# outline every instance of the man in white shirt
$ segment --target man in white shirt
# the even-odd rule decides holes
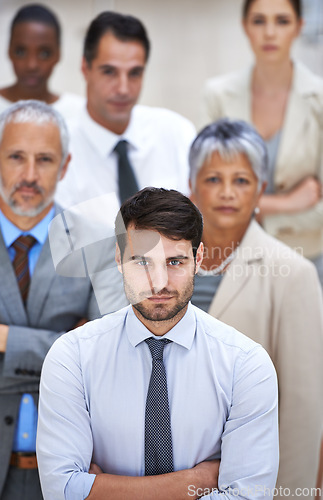
[[[102,499],[164,500],[229,498],[251,499],[270,498],[274,496],[278,464],[277,384],[275,371],[267,353],[260,345],[190,304],[196,274],[203,259],[202,216],[191,201],[177,191],[147,187],[122,204],[116,220],[117,251],[116,262],[123,275],[125,291],[131,305],[65,335],[55,343],[45,361],[42,374],[37,449],[41,483],[45,500]]]
[[[92,21],[85,38],[82,69],[87,85],[87,107],[75,123],[70,123],[72,160],[67,174],[57,191],[57,200],[65,207],[80,203],[107,193],[116,193],[122,201],[128,196],[119,195],[123,188],[121,182],[130,182],[127,193],[131,195],[145,186],[155,186],[175,189],[188,194],[188,153],[190,145],[195,136],[195,129],[190,121],[176,113],[167,109],[136,105],[142,87],[145,68],[149,56],[150,44],[145,28],[139,20],[133,17],[107,11],[101,14]],[[123,146],[123,155],[128,157],[132,174],[120,165],[120,153],[115,148],[121,142]],[[134,176],[134,186],[129,179],[130,175]]]

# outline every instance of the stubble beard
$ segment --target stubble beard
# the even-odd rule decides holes
[[[149,294],[141,293],[138,297],[125,281],[124,283],[126,296],[133,307],[145,320],[157,322],[169,321],[173,322],[176,318],[186,307],[193,294],[194,286],[194,276],[191,281],[180,295],[178,291],[171,292],[166,288],[158,292],[155,296],[161,295],[165,296],[168,295],[177,298],[175,305],[169,309],[167,303],[160,303],[158,304],[150,303],[150,307],[145,304],[145,300],[149,300],[146,298],[153,294]],[[142,296],[146,297],[142,300],[139,300]]]

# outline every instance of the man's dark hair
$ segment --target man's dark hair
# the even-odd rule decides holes
[[[10,37],[12,37],[14,27],[19,23],[28,22],[38,22],[53,27],[56,33],[58,46],[60,45],[61,35],[61,30],[59,22],[57,18],[53,12],[45,6],[38,4],[29,4],[19,9],[12,21],[10,33]]]
[[[158,188],[149,187],[141,190],[123,203],[117,215],[115,223],[115,229],[117,241],[122,257],[128,240],[124,230],[131,224],[137,229],[142,230],[154,230],[166,237],[173,240],[179,240],[183,239],[192,242],[192,246],[194,258],[196,257],[196,253],[202,239],[203,223],[202,215],[194,204],[186,196],[175,190],[169,190],[162,188]]]
[[[122,41],[136,41],[142,44],[145,50],[147,62],[150,50],[150,42],[147,35],[146,29],[139,19],[129,15],[123,15],[119,13],[108,11],[106,11],[97,16],[91,23],[86,34],[84,44],[83,55],[88,65],[90,65],[97,55],[98,47],[100,41],[103,35],[110,32],[118,39]]]

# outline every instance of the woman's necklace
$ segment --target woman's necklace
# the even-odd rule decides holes
[[[215,276],[221,274],[222,272],[227,266],[234,258],[236,254],[236,250],[234,250],[225,260],[221,262],[221,264],[214,269],[211,268],[210,270],[203,269],[200,267],[197,274],[201,276]]]

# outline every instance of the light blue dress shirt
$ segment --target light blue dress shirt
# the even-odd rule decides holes
[[[37,448],[39,471],[45,500],[81,500],[88,496],[95,477],[87,472],[92,460],[107,473],[132,476],[144,476],[144,437],[145,405],[152,364],[151,354],[144,339],[154,336],[136,317],[131,306],[67,333],[55,342],[44,361],[41,380]],[[207,459],[220,457],[219,489],[203,496],[208,499],[223,498],[272,498],[268,492],[274,488],[278,469],[278,431],[276,374],[269,356],[260,345],[190,304],[186,314],[164,337],[174,341],[164,347],[164,362],[167,375],[173,444],[174,470],[190,468]]]
[[[7,219],[4,214],[0,211],[0,229],[12,263],[16,253],[15,249],[11,246],[18,237],[22,235],[31,235],[37,240],[28,253],[28,258],[30,277],[32,275],[44,244],[48,235],[48,226],[54,215],[55,211],[54,206],[45,217],[35,226],[27,232],[24,232]],[[25,393],[22,397],[19,409],[13,446],[13,451],[26,452],[35,452],[36,446],[37,414],[37,409],[34,403],[33,397],[29,394]]]

